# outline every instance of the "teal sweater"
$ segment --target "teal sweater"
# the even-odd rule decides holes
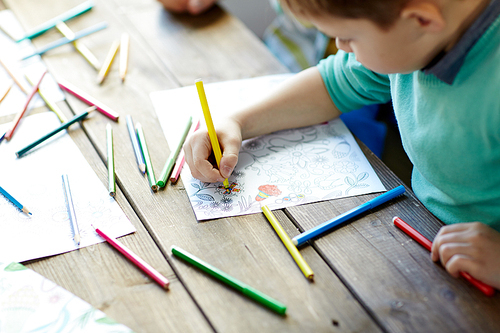
[[[343,112],[357,109],[364,105],[387,102],[392,98],[395,112],[404,148],[414,166],[412,176],[412,188],[417,197],[432,213],[446,224],[477,221],[484,222],[500,232],[500,19],[498,17],[469,52],[452,86],[444,83],[431,74],[427,75],[420,70],[409,74],[380,75],[365,68],[355,60],[354,54],[339,53],[320,62],[318,67],[333,102]]]

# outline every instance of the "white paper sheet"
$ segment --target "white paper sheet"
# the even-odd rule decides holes
[[[0,332],[9,333],[34,332],[90,332],[94,333],[101,332],[132,332],[129,328],[116,322],[97,309],[46,278],[18,263],[0,262]]]
[[[70,137],[65,131],[47,141],[19,159],[15,156],[15,152],[36,140],[60,125],[56,115],[50,112],[24,117],[10,142],[3,141],[0,145],[0,185],[33,214],[30,218],[0,194],[0,260],[8,259],[18,262],[59,254],[77,249],[73,236],[73,230],[68,217],[61,176],[66,173],[69,179],[78,223],[81,235],[81,247],[87,246],[105,241],[96,234],[91,224],[100,226],[116,238],[135,231],[135,229],[113,198],[109,196],[106,188],[99,179]],[[0,125],[0,132],[4,132],[11,124]]]
[[[324,124],[279,132],[245,141],[240,152],[238,164],[229,180],[232,190],[226,190],[221,183],[204,183],[192,177],[186,164],[181,174],[183,182],[198,220],[241,215],[261,212],[260,203],[263,199],[270,208],[275,209],[296,205],[375,192],[385,191],[384,187],[350,132],[340,119]],[[213,118],[223,117],[244,105],[256,100],[268,93],[290,75],[277,75],[257,78],[209,84],[204,85],[209,106]],[[151,93],[151,98],[168,143],[172,148],[179,139],[183,125],[190,114],[204,121],[198,95],[195,86]]]
[[[40,56],[35,56],[21,62],[22,57],[33,53],[35,49],[30,40],[26,40],[16,43],[9,35],[15,38],[19,38],[24,36],[24,31],[20,24],[14,15],[11,10],[4,10],[0,12],[0,41],[0,57],[9,67],[18,80],[27,88],[31,91],[31,86],[25,78],[25,74],[29,76],[31,80],[36,81],[39,79],[46,68]],[[18,113],[23,107],[26,101],[27,96],[15,83],[7,96],[0,104],[0,116]],[[62,101],[66,98],[49,72],[43,79],[40,87],[48,99],[54,102]],[[0,68],[0,93],[3,92],[3,87],[12,80],[9,75],[1,65]],[[36,94],[29,105],[29,109],[45,105],[44,101]]]

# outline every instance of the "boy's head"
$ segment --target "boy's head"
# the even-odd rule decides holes
[[[431,62],[440,52],[449,50],[460,38],[463,33],[488,4],[491,0],[281,0],[283,5],[300,19],[309,21],[325,34],[336,39],[337,47],[342,50],[354,53],[357,60],[369,69],[383,74],[398,73],[408,73],[421,69]]]
[[[395,22],[403,8],[411,0],[282,0],[282,3],[294,13],[299,16],[307,15],[329,15],[355,19],[367,19],[373,22],[382,29],[387,29]]]

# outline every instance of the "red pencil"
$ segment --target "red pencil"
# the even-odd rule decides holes
[[[161,286],[165,289],[168,289],[169,285],[169,280],[162,275],[156,270],[124,245],[116,239],[109,236],[99,229],[93,226],[97,233],[102,237],[126,257],[140,268]]]
[[[429,251],[431,251],[432,246],[432,242],[426,238],[421,234],[405,222],[399,217],[393,217],[393,223],[399,228]],[[494,288],[478,280],[473,277],[468,273],[464,272],[459,272],[459,274],[486,295],[489,296],[493,296],[495,292]]]
[[[13,134],[19,123],[19,122],[25,113],[28,107],[28,106],[36,92],[38,91],[39,86],[47,72],[46,70],[42,75],[37,83],[33,88],[29,95],[23,108],[22,111],[17,114],[12,127],[6,132],[5,137],[6,140],[10,140],[12,138]]]
[[[171,182],[174,183],[177,181],[183,166],[185,159],[184,151],[182,150],[178,157],[176,161],[175,166],[171,174],[170,179]],[[199,120],[195,123],[193,123],[187,137],[188,137],[197,130],[200,126],[200,120]]]
[[[110,108],[79,89],[71,84],[63,80],[58,80],[58,84],[60,88],[70,93],[84,102],[91,106],[95,106],[98,111],[114,121],[118,121],[119,114],[114,111]]]

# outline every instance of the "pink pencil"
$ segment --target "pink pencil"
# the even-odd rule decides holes
[[[174,183],[177,181],[180,175],[185,159],[184,151],[182,150],[177,159],[175,163],[175,166],[171,174],[170,179],[171,182]],[[191,127],[187,137],[188,137],[198,129],[199,129],[200,125],[200,120],[199,120],[195,123],[193,123]]]
[[[112,120],[117,121],[120,115],[114,111],[110,108],[79,89],[66,81],[60,79],[58,82],[59,87],[64,90],[70,93],[84,102],[91,106],[95,106],[97,110]]]
[[[168,289],[169,285],[169,280],[162,275],[156,270],[124,245],[116,239],[109,236],[99,229],[93,226],[97,233],[113,246],[115,248],[152,278],[156,282],[165,289]]]
[[[432,242],[426,238],[400,218],[395,216],[393,219],[393,223],[399,228],[416,241],[429,251],[431,251],[432,246]],[[494,288],[478,280],[473,277],[468,273],[464,272],[459,272],[460,276],[468,281],[486,295],[489,296],[493,296],[495,292]]]
[[[22,111],[17,114],[12,127],[6,132],[5,137],[6,140],[10,140],[13,136],[14,132],[18,125],[21,119],[24,115],[28,107],[28,106],[36,92],[37,92],[40,85],[47,71],[45,71],[42,75],[37,83],[33,88],[29,95],[23,108]]]

